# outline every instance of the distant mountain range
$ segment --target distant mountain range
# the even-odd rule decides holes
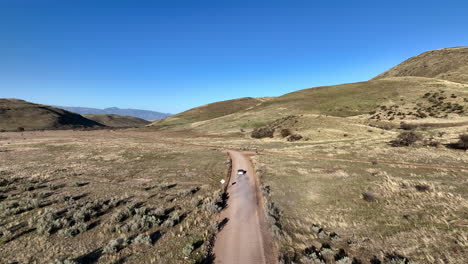
[[[81,114],[112,114],[135,117],[151,121],[153,120],[157,120],[165,118],[172,115],[170,114],[147,110],[133,109],[124,109],[113,107],[102,109],[83,107],[76,107],[58,106],[54,106],[59,108],[76,113]]]

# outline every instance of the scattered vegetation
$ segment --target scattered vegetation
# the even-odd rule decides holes
[[[422,140],[422,136],[420,134],[413,132],[402,132],[397,136],[398,137],[390,142],[391,146],[396,147],[407,146],[411,146],[415,144],[418,141]]]
[[[116,134],[110,139],[107,131],[60,131],[37,133],[36,137],[48,138],[45,142],[25,140],[20,134],[15,134],[14,143],[8,147],[13,151],[22,151],[23,155],[14,155],[6,158],[6,153],[0,152],[2,163],[0,170],[0,243],[2,247],[0,259],[7,263],[45,262],[50,263],[113,263],[129,254],[133,247],[139,247],[137,256],[132,256],[132,261],[144,263],[151,258],[164,259],[166,263],[182,263],[185,257],[182,250],[188,241],[208,241],[216,230],[211,228],[213,215],[226,205],[222,193],[218,191],[218,176],[227,173],[225,153],[189,147],[168,145],[161,143],[148,144],[128,136],[120,137]],[[209,250],[196,244],[190,258],[197,261],[207,256]],[[44,250],[44,238],[52,250]],[[27,138],[33,138],[35,132],[29,132]],[[0,141],[0,148],[6,145],[7,141]],[[132,178],[141,172],[141,178]],[[193,182],[197,182],[200,186],[193,186]],[[122,196],[111,197],[114,193]],[[212,210],[204,210],[204,205]],[[159,239],[165,235],[169,239]]]

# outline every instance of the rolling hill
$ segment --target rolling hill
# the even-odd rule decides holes
[[[117,127],[121,128],[128,127],[141,127],[146,125],[150,123],[149,121],[143,119],[130,116],[126,116],[110,114],[84,114],[83,116],[91,120],[93,120],[101,124],[103,124],[110,127]]]
[[[440,120],[456,120],[467,121],[468,111],[468,48],[450,48],[427,52],[408,60],[371,80],[362,82],[311,88],[300,90],[267,100],[256,102],[251,99],[248,106],[233,109],[232,105],[238,101],[234,100],[219,102],[196,108],[151,124],[158,128],[167,128],[175,130],[188,128],[212,133],[227,132],[236,132],[262,126],[281,118],[293,115],[301,116],[302,124],[298,129],[302,130],[317,129],[314,118],[321,116],[327,116],[331,127],[340,124],[349,124],[341,126],[340,131],[350,128],[354,125],[359,126],[373,121],[394,123],[396,125],[403,121]],[[321,126],[328,126],[324,122]]]
[[[17,99],[0,99],[0,130],[13,131],[18,130],[18,128],[22,128],[26,130],[53,129],[88,128],[104,127],[104,125],[92,120],[86,118],[78,114],[50,106],[32,103]]]
[[[387,71],[375,77],[374,79],[380,79],[392,77],[414,76],[440,79],[455,82],[468,83],[468,47],[456,47],[452,48],[448,48],[428,51],[407,60]]]
[[[256,98],[246,97],[242,98],[217,102],[209,104],[194,108],[158,121],[152,123],[150,126],[160,128],[179,126],[188,124],[212,119],[224,116],[244,110],[251,108],[259,104],[268,99],[269,98]]]
[[[133,109],[124,109],[113,107],[102,109],[82,107],[55,106],[55,107],[67,110],[75,113],[82,114],[112,114],[124,116],[130,116],[151,121],[165,118],[172,115],[170,114],[147,110]]]

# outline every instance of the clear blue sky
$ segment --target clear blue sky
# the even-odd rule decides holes
[[[0,0],[0,97],[19,98],[39,103],[71,106],[106,107],[113,106],[146,109],[175,113],[206,103],[241,97],[275,96],[309,87],[366,80],[410,57],[431,49],[468,45],[468,2],[464,0],[455,1],[409,0],[403,1],[351,0],[310,0],[228,1],[218,0],[162,1],[126,0]]]

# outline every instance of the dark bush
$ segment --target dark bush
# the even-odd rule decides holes
[[[297,141],[303,138],[302,136],[298,134],[293,134],[295,135],[291,135],[286,139],[291,142],[296,141]]]
[[[420,184],[418,184],[414,186],[417,191],[422,192],[431,192],[433,189],[430,185],[422,183]]]
[[[391,141],[390,144],[395,147],[405,146],[409,146],[413,145],[418,141],[422,140],[422,136],[419,134],[412,132],[405,132],[407,131],[400,133],[397,137],[397,138]]]
[[[368,202],[374,202],[378,200],[378,194],[377,194],[373,192],[365,192],[363,193],[362,194],[362,199]]]
[[[292,134],[293,133],[289,130],[291,129],[282,129],[280,132],[280,133],[283,138],[288,136]]]
[[[26,130],[22,127],[18,127],[17,130],[19,132],[23,132]]]
[[[404,130],[412,130],[418,127],[416,126],[418,125],[410,124],[405,122],[401,122],[400,124],[400,128]]]
[[[463,134],[459,136],[459,140],[458,144],[460,148],[464,149],[468,149],[468,134]]]
[[[263,138],[268,137],[272,138],[275,130],[268,127],[261,127],[253,130],[251,134],[251,137],[256,138]]]

